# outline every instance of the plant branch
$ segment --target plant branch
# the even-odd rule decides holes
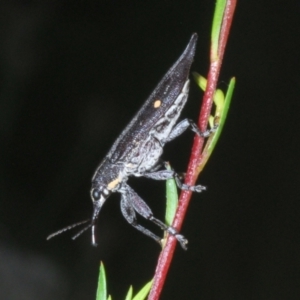
[[[207,127],[208,119],[210,115],[213,102],[213,99],[219,76],[220,70],[229,33],[233,17],[236,4],[236,0],[218,0],[216,6],[213,27],[214,30],[219,17],[222,21],[216,34],[213,29],[212,35],[210,58],[210,65],[207,80],[207,86],[204,94],[198,122],[199,127],[201,131],[205,131]],[[174,253],[176,244],[176,240],[172,235],[168,235],[166,244],[161,253],[158,262],[155,273],[153,285],[149,295],[148,300],[158,300],[160,296]],[[201,169],[200,166],[202,158],[202,151],[204,143],[204,139],[199,137],[196,135],[194,139],[191,155],[185,179],[185,183],[189,185],[194,185]],[[182,191],[180,197],[178,206],[172,226],[180,231],[191,197],[191,191]],[[222,7],[221,16],[217,9],[221,7]],[[217,44],[217,48],[213,46]]]

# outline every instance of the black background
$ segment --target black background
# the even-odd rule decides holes
[[[98,248],[90,247],[90,234],[86,233],[74,242],[68,232],[48,242],[45,236],[64,226],[90,217],[92,208],[89,193],[91,175],[118,135],[145,100],[159,80],[181,53],[193,32],[198,32],[199,38],[193,70],[205,75],[208,67],[210,30],[214,1],[61,1],[1,1],[0,6],[0,208],[0,299],[95,299],[99,260],[105,263],[109,284],[108,289],[115,299],[123,299],[130,284],[137,290],[152,277],[160,249],[157,244],[128,225],[121,215],[118,195],[113,195],[101,210],[98,228]],[[219,143],[199,181],[208,187],[207,192],[193,197],[182,231],[189,240],[188,252],[178,248],[161,299],[300,299],[299,223],[299,82],[299,22],[300,4],[296,1],[239,1],[218,86],[225,90],[231,76],[237,76],[237,85],[226,125]],[[156,216],[164,219],[164,183],[143,179],[131,179],[130,183],[152,208]],[[170,161],[176,170],[184,171],[187,163],[193,136],[188,132],[167,146],[163,158]],[[196,120],[202,94],[193,82],[188,103],[182,115]],[[150,223],[142,223],[159,233]]]

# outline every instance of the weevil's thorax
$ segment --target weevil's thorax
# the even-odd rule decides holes
[[[113,192],[117,191],[120,187],[121,183],[127,181],[127,177],[125,172],[124,171],[124,164],[114,164],[109,161],[109,159],[105,158],[101,163],[95,172],[93,177],[92,180],[92,189],[98,188],[100,190],[106,189],[107,190]]]
[[[139,146],[135,148],[127,162],[124,166],[125,166],[124,171],[127,176],[133,175],[134,176],[141,176],[147,171],[153,168],[157,163],[159,159],[163,152],[162,144],[156,138],[150,135],[144,140],[139,142]]]

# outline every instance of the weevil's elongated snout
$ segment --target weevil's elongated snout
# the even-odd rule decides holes
[[[98,193],[94,191],[92,192],[93,208],[93,213],[91,223],[92,244],[93,246],[97,246],[96,237],[96,226],[98,218],[101,208],[103,205],[108,196],[107,194],[107,196],[102,193]],[[96,195],[98,197],[93,197]]]

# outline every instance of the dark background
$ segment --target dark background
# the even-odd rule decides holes
[[[95,299],[99,260],[103,261],[106,267],[110,292],[115,299],[123,299],[130,284],[137,290],[152,277],[160,249],[157,244],[128,225],[122,216],[119,207],[119,195],[113,195],[101,210],[98,228],[98,248],[90,247],[90,233],[86,233],[74,242],[70,239],[72,231],[47,242],[45,236],[65,226],[90,217],[92,209],[89,193],[91,176],[115,139],[145,100],[159,80],[181,53],[193,32],[198,32],[199,38],[193,70],[205,75],[208,67],[209,39],[214,1],[61,1],[0,1],[0,10],[0,225],[0,299]],[[225,91],[231,75],[237,77],[237,85],[226,125],[219,143],[199,181],[208,187],[207,192],[193,197],[182,231],[189,240],[188,252],[178,247],[161,299],[300,299],[299,220],[299,65],[300,4],[296,1],[239,1],[218,86]],[[131,179],[130,183],[152,208],[156,216],[164,219],[164,183],[143,179]],[[179,171],[185,171],[194,135],[189,132],[167,146],[163,157]],[[182,115],[196,120],[202,94],[193,82],[188,103]],[[159,234],[159,230],[148,223],[142,223]]]

